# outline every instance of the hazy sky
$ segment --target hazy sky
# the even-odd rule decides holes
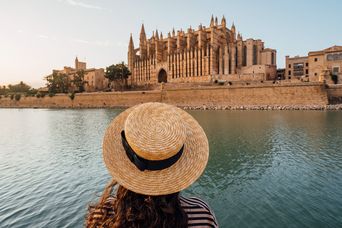
[[[304,55],[311,50],[319,50],[334,45],[342,45],[342,1],[336,0],[288,0],[284,1],[258,0],[231,1],[227,0],[218,1],[200,0],[139,0],[134,1],[92,0],[0,0],[0,84],[17,83],[22,80],[36,87],[44,85],[43,77],[51,73],[52,69],[59,69],[65,66],[72,66],[75,56],[86,61],[88,67],[104,67],[123,60],[127,62],[127,46],[131,32],[133,35],[135,47],[137,47],[141,23],[144,22],[147,35],[151,35],[153,30],[157,29],[165,35],[173,28],[186,30],[190,25],[196,29],[200,23],[208,27],[212,13],[220,19],[225,14],[229,28],[233,20],[237,30],[241,32],[244,38],[259,38],[263,40],[266,47],[277,49],[277,61],[278,67],[284,67],[285,55]]]

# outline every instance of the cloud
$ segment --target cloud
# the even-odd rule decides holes
[[[96,5],[89,4],[78,0],[59,0],[60,2],[64,2],[70,5],[89,9],[102,10],[106,10],[103,7]]]

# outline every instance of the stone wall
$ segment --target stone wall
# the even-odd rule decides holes
[[[162,91],[163,101],[169,103],[179,106],[197,106],[201,105],[210,106],[226,106],[249,105],[324,105],[328,104],[327,94],[324,87],[316,84],[317,85],[268,85],[259,86],[213,87],[209,87],[197,89],[179,89]]]
[[[342,85],[340,84],[338,85],[329,85],[327,89],[327,90],[328,95],[329,103],[334,104],[341,104],[342,102]]]
[[[76,94],[73,101],[66,95],[57,95],[53,97],[36,98],[34,97],[22,97],[19,102],[2,97],[0,100],[0,107],[26,107],[49,108],[62,108],[115,107],[126,107],[145,102],[163,102],[173,104],[179,106],[223,106],[246,105],[328,105],[328,99],[327,92],[323,84],[313,83],[284,85],[263,85],[241,86],[211,86],[192,88],[177,88],[160,90],[146,91],[94,93],[88,93]]]

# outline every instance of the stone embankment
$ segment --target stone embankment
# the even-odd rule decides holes
[[[250,105],[232,106],[184,106],[180,108],[182,108],[186,110],[266,110],[264,111],[271,110],[320,110],[335,111],[342,110],[342,104],[338,104],[334,105],[256,105],[248,106]]]
[[[109,92],[85,93],[78,94],[72,99],[66,94],[58,94],[52,97],[46,96],[44,98],[28,97],[23,97],[17,101],[8,97],[2,97],[0,100],[0,108],[106,108],[129,107],[138,104],[148,102],[162,102],[175,105],[187,109],[234,110],[341,110],[341,105],[331,105],[331,100],[341,96],[342,88],[330,88],[320,83],[300,83],[302,84],[257,85],[241,86],[243,85],[223,86],[206,86],[196,87],[192,86],[179,88],[165,88],[157,90],[143,91]]]

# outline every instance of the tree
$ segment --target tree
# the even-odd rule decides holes
[[[47,81],[46,85],[47,85],[49,92],[54,94],[57,93],[68,93],[70,85],[70,83],[68,75],[63,73],[53,72],[53,74],[46,77],[45,78],[46,82]]]
[[[38,90],[33,88],[30,89],[30,90],[26,92],[26,95],[29,96],[33,96],[37,94]]]
[[[0,89],[0,95],[6,95],[8,92],[8,88],[5,87],[7,86],[1,86]]]
[[[15,97],[14,97],[16,101],[19,101],[21,97],[21,94],[15,94]]]
[[[131,75],[131,73],[128,68],[127,65],[126,66],[124,62],[121,62],[121,63],[109,66],[110,67],[106,67],[105,76],[105,77],[109,79],[109,81],[113,82],[121,87],[122,90],[123,86],[127,86],[127,80],[129,75]]]
[[[14,93],[27,93],[31,88],[32,87],[26,84],[22,81],[18,84],[12,85],[8,85],[9,92]]]
[[[0,86],[0,95],[5,95],[5,97],[12,94],[19,94],[27,96],[35,95],[37,92],[37,90],[33,88],[29,85],[21,81],[20,83],[12,85],[10,83],[7,87],[5,86]]]
[[[84,70],[79,70],[79,72],[78,70],[74,76],[73,75],[73,80],[71,80],[71,81],[76,89],[76,91],[80,92],[84,92],[85,91],[84,86],[87,82],[84,80],[84,76],[85,74]]]

